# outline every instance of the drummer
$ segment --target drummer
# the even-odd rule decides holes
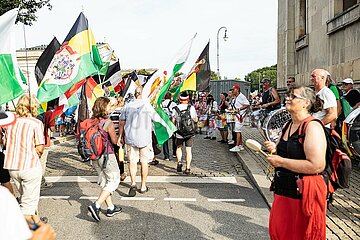
[[[276,109],[282,108],[281,107],[281,100],[277,91],[276,88],[272,87],[271,84],[271,79],[265,78],[260,82],[263,84],[263,91],[261,97],[262,100],[260,105],[259,103],[257,106],[259,109],[259,107],[265,109],[268,113]]]
[[[227,121],[228,128],[231,134],[232,138],[232,140],[228,140],[228,144],[231,145],[235,145],[236,135],[234,131],[235,119],[235,103],[236,97],[233,96],[233,88],[229,89],[228,96],[229,100],[228,101],[228,108],[226,109]]]
[[[234,85],[232,89],[233,95],[235,98],[236,96],[235,103],[235,110],[236,114],[235,121],[234,131],[236,135],[236,139],[235,146],[229,150],[232,152],[238,152],[244,150],[242,139],[242,135],[241,133],[243,125],[243,120],[246,114],[246,110],[249,106],[249,102],[245,96],[240,92],[240,86],[238,85]]]

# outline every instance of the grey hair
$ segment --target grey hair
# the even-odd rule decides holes
[[[323,108],[323,102],[316,94],[314,90],[308,87],[306,87],[302,85],[294,85],[296,86],[292,86],[289,90],[288,93],[293,93],[295,89],[301,90],[300,91],[300,96],[307,99],[311,103],[307,106],[307,110],[311,113],[314,113],[322,110]]]

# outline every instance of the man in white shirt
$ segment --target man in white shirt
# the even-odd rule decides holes
[[[129,162],[130,162],[129,166],[131,182],[131,186],[129,190],[129,197],[135,197],[137,189],[135,180],[137,169],[137,164],[140,160],[141,166],[141,187],[139,191],[141,193],[146,193],[149,189],[146,185],[146,181],[148,173],[148,162],[152,160],[154,156],[152,145],[152,121],[162,122],[162,120],[155,111],[151,105],[149,99],[142,99],[142,87],[138,87],[135,91],[135,100],[125,105],[120,116],[119,131],[119,138],[118,145],[121,147],[124,143],[124,135],[125,137],[125,142],[128,146],[127,150]]]
[[[238,152],[244,150],[242,138],[241,130],[243,126],[243,118],[244,120],[246,114],[246,110],[249,105],[249,101],[247,99],[240,91],[240,86],[238,85],[234,85],[232,89],[233,89],[233,96],[236,97],[235,102],[235,110],[237,113],[235,118],[235,122],[234,131],[236,135],[236,139],[235,146],[229,150],[232,152]]]
[[[337,105],[336,98],[333,92],[325,85],[328,73],[326,70],[322,69],[315,69],[311,74],[310,80],[314,84],[314,88],[317,96],[322,100],[323,100],[323,110],[315,113],[314,112],[313,116],[321,120],[325,126],[325,127],[330,128],[330,125],[332,121],[336,120],[337,116]]]
[[[189,175],[190,173],[190,166],[192,158],[191,147],[192,149],[193,142],[193,138],[192,136],[188,137],[184,137],[182,136],[178,133],[175,134],[176,140],[176,154],[178,163],[177,164],[177,172],[182,172],[182,147],[185,142],[186,160],[186,168],[184,172],[185,174]],[[187,111],[188,107],[189,109],[191,118],[194,122],[194,126],[198,120],[195,108],[194,107],[189,105],[189,96],[186,92],[182,92],[179,98],[180,102],[180,104],[173,108],[173,121],[178,127],[177,121],[179,121],[179,112]]]

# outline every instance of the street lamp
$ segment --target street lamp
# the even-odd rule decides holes
[[[223,26],[224,27],[219,28],[217,34],[217,74],[221,80],[219,68],[219,34],[221,29],[225,29],[225,33],[223,38],[225,42],[228,39],[227,34],[227,28]]]

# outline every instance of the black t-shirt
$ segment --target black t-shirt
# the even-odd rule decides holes
[[[360,101],[360,93],[355,89],[353,89],[348,92],[348,93],[344,95],[345,99],[349,102],[350,106],[353,107]]]

